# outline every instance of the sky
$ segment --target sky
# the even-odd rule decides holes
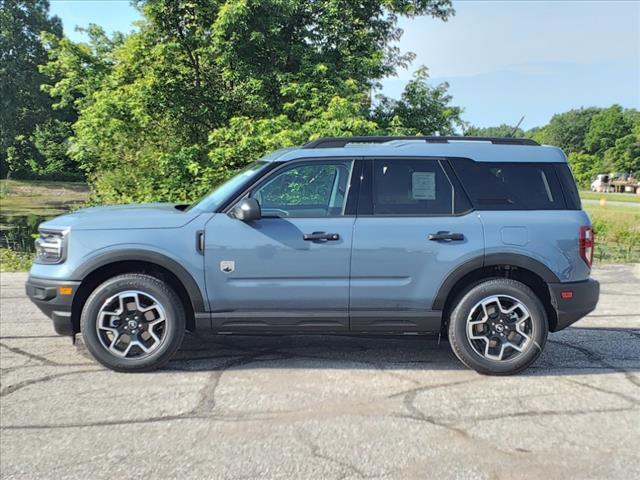
[[[453,1],[457,14],[446,22],[428,17],[400,18],[399,26],[405,31],[399,43],[400,50],[414,52],[416,57],[411,67],[382,82],[384,95],[398,97],[415,69],[422,64],[428,66],[433,84],[448,81],[454,104],[464,108],[463,119],[474,125],[484,127],[506,123],[514,126],[524,114],[521,127],[527,129],[547,123],[553,114],[580,107],[595,106],[604,107],[616,103],[628,108],[640,108],[640,1],[531,1],[515,0],[491,1]],[[84,37],[73,29],[96,22],[108,32],[119,31],[128,32],[136,28],[133,24],[141,16],[127,0],[51,0],[51,13],[61,17],[66,35],[76,41]]]

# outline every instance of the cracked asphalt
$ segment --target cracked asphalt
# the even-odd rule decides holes
[[[319,478],[324,479],[395,478],[504,478],[623,479],[640,477],[640,265],[597,266],[593,275],[601,281],[602,295],[597,311],[571,328],[551,336],[544,353],[532,368],[516,377],[486,377],[462,368],[445,343],[438,345],[436,339],[414,337],[374,338],[314,336],[252,337],[188,336],[179,354],[164,370],[145,374],[118,374],[93,363],[81,341],[73,347],[69,339],[55,336],[50,322],[25,297],[23,284],[27,274],[1,274],[0,310],[0,476],[4,478],[212,478]]]

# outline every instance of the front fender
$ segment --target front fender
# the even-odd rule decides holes
[[[155,264],[161,266],[175,275],[184,286],[189,296],[195,312],[204,312],[208,310],[208,306],[204,299],[203,291],[194,277],[180,262],[185,260],[177,258],[169,252],[157,248],[146,246],[142,249],[140,245],[115,245],[96,252],[90,257],[85,259],[69,276],[74,280],[82,281],[95,270],[110,264],[127,261],[141,261]]]

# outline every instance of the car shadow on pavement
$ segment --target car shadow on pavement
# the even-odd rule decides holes
[[[465,369],[452,352],[447,341],[443,339],[439,344],[436,336],[400,336],[294,335],[261,336],[255,335],[209,335],[187,334],[183,346],[166,368],[170,370],[205,371],[226,370],[230,368],[243,369],[267,368],[274,369],[355,369],[390,370],[395,369],[426,370],[461,370]],[[561,332],[550,335],[544,352],[534,365],[525,371],[523,375],[541,376],[577,374],[598,374],[616,372],[640,372],[640,328],[594,328],[572,327]]]

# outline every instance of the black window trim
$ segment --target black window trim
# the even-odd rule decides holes
[[[376,218],[427,218],[431,217],[438,218],[461,217],[467,215],[475,210],[464,188],[458,192],[456,190],[456,184],[462,188],[462,183],[457,177],[451,178],[450,174],[456,175],[453,168],[447,169],[451,157],[417,156],[400,156],[378,155],[370,155],[362,158],[363,164],[363,184],[360,190],[360,196],[358,202],[357,217]],[[444,173],[446,178],[450,185],[452,190],[452,212],[441,214],[419,214],[415,213],[403,214],[377,214],[373,213],[373,160],[385,160],[383,159],[398,160],[415,160],[436,161]],[[470,209],[456,213],[455,210],[455,201],[456,193],[465,196]]]
[[[298,219],[316,219],[343,218],[356,217],[355,213],[357,206],[360,189],[360,181],[353,182],[360,176],[361,172],[359,168],[362,158],[359,156],[323,156],[321,157],[304,157],[281,162],[273,162],[274,166],[266,171],[259,177],[236,193],[230,196],[230,200],[224,203],[225,204],[215,212],[227,214],[232,210],[239,201],[243,199],[256,188],[266,183],[273,177],[283,170],[302,164],[313,163],[318,163],[325,161],[345,162],[350,161],[353,163],[349,180],[350,184],[349,189],[345,203],[344,213],[340,215],[327,216],[321,217],[317,216],[305,217],[300,216],[292,217],[286,217],[270,216],[265,218]]]

